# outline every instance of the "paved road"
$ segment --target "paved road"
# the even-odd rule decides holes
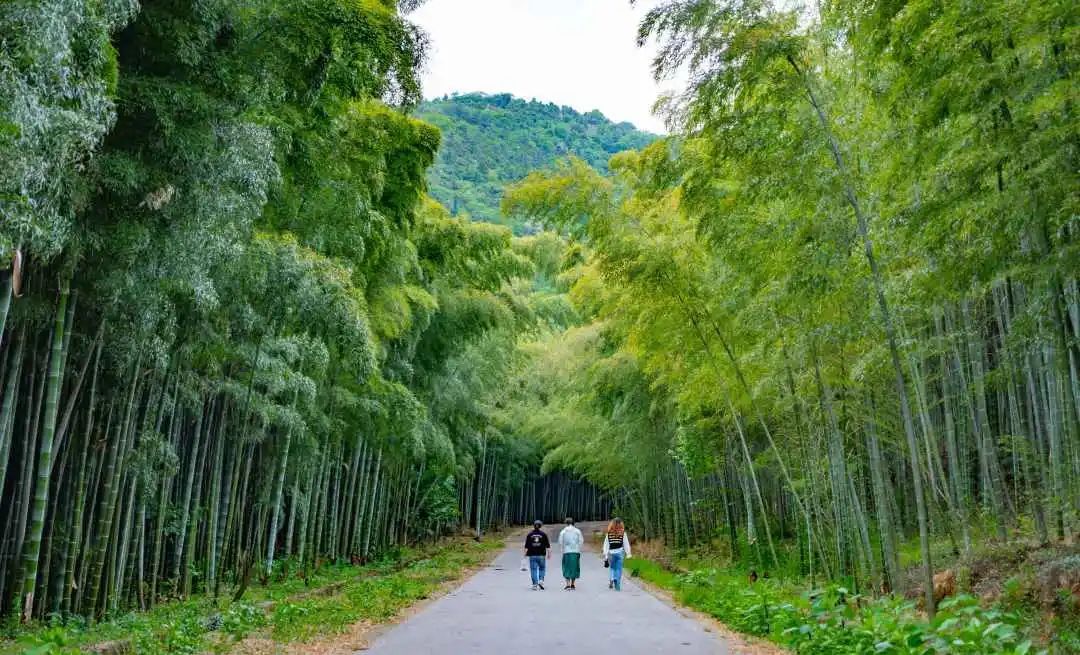
[[[520,571],[521,551],[515,540],[495,561],[456,590],[429,605],[413,617],[378,637],[367,652],[379,655],[416,655],[426,653],[444,653],[448,655],[498,655],[522,652],[600,655],[650,655],[654,654],[697,655],[730,653],[727,646],[695,620],[687,618],[645,591],[626,575],[621,593],[608,590],[606,572],[598,555],[587,551],[582,557],[582,576],[576,591],[564,591],[558,562],[561,556],[557,544],[549,564],[547,591],[531,591],[529,573]]]

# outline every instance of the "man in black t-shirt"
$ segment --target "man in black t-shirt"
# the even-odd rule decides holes
[[[546,533],[541,530],[542,522],[536,519],[533,525],[533,530],[526,535],[524,546],[524,552],[529,561],[529,566],[533,590],[544,589],[543,584],[546,572],[546,559],[550,557],[550,542]]]

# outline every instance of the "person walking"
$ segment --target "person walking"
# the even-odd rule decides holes
[[[564,590],[576,590],[575,582],[580,576],[580,565],[581,549],[584,539],[582,532],[575,526],[573,517],[566,517],[565,522],[565,527],[561,530],[557,540],[562,550],[562,572],[565,582]]]
[[[621,518],[616,517],[608,525],[603,544],[603,555],[605,566],[609,568],[609,588],[621,592],[621,580],[624,560],[631,557],[630,542]]]
[[[544,590],[544,582],[546,571],[546,561],[550,556],[551,545],[548,536],[541,528],[543,524],[539,519],[533,522],[533,530],[526,535],[524,547],[525,555],[528,559],[533,590]]]

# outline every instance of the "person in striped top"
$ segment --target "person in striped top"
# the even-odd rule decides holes
[[[621,580],[624,560],[631,556],[630,541],[621,518],[616,517],[608,525],[603,544],[603,556],[605,563],[609,568],[609,588],[621,592]]]

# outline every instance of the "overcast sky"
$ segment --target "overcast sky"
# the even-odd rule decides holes
[[[632,8],[627,0],[429,0],[409,17],[429,34],[432,43],[424,73],[424,93],[429,98],[457,92],[507,92],[520,97],[567,105],[585,113],[596,108],[614,121],[630,121],[640,128],[659,133],[663,131],[662,121],[651,114],[652,105],[661,92],[675,87],[672,81],[658,86],[652,79],[650,65],[653,48],[639,49],[635,43],[637,24],[647,9],[661,0],[642,0]]]

